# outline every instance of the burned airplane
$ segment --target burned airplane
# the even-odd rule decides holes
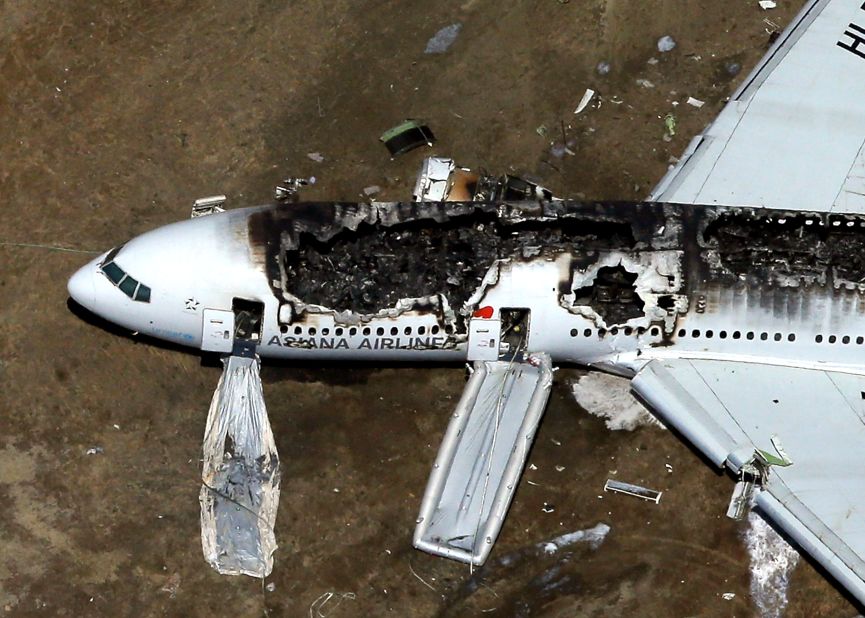
[[[718,467],[726,467],[737,480],[728,514],[739,518],[751,505],[781,528],[861,602],[865,600],[865,481],[856,471],[865,468],[865,321],[865,113],[858,104],[865,95],[865,63],[853,23],[865,23],[865,9],[850,0],[811,0],[735,94],[715,122],[698,136],[645,203],[558,201],[532,183],[496,187],[477,201],[480,183],[449,163],[428,163],[416,190],[421,203],[285,203],[217,212],[154,230],[100,256],[69,279],[69,293],[78,303],[124,328],[174,343],[238,358],[287,358],[301,360],[470,361],[474,369],[448,426],[420,507],[413,543],[422,550],[475,564],[484,563],[500,531],[549,394],[553,363],[574,363],[630,377],[635,392]],[[252,459],[267,464],[256,472],[266,513],[276,512],[268,489],[277,474],[271,438]],[[224,522],[204,548],[219,546],[229,524]],[[809,84],[811,98],[804,104],[796,96],[796,84]],[[268,559],[273,539],[256,549]]]

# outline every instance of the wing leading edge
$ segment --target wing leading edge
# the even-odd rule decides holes
[[[710,126],[692,141],[678,164],[666,174],[650,196],[650,200],[689,204],[712,204],[812,211],[865,212],[865,108],[860,104],[865,98],[865,4],[860,0],[810,0],[796,17]]]
[[[785,531],[861,602],[865,603],[865,424],[865,376],[828,371],[732,361],[681,360],[652,360],[633,379],[633,389],[669,423],[695,444],[711,462],[737,473],[754,458],[757,451],[772,452],[777,444],[783,444],[783,455],[793,461],[788,467],[771,466],[755,498],[759,511]]]

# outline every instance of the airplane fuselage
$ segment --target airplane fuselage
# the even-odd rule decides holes
[[[71,279],[69,292],[77,301],[108,320],[142,334],[196,348],[227,352],[235,335],[253,340],[261,357],[316,360],[459,361],[517,351],[549,353],[554,362],[581,363],[630,376],[650,359],[667,357],[734,358],[862,370],[865,258],[865,217],[657,203],[582,203],[556,201],[519,203],[286,204],[234,210],[169,225],[133,239],[111,255],[100,256]],[[147,300],[139,298],[139,286],[147,285]]]

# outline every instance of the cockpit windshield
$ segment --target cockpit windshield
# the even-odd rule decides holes
[[[101,272],[116,286],[125,294],[134,301],[149,303],[151,295],[151,289],[147,286],[141,283],[126,273],[114,260],[124,245],[122,245],[111,250],[103,261],[99,266]]]

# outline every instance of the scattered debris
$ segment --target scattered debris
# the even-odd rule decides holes
[[[596,92],[592,89],[586,89],[586,90],[582,98],[574,112],[574,114],[578,114],[582,112],[588,105],[594,96]]]
[[[597,549],[607,536],[611,529],[609,525],[602,523],[598,523],[594,527],[565,534],[556,537],[548,541],[538,544],[538,548],[542,549],[545,554],[552,554],[561,549],[579,542],[584,542],[589,544],[592,549]]]
[[[647,89],[656,87],[655,86],[655,84],[649,80],[644,78],[640,78],[636,80],[637,85]]]
[[[321,153],[317,152],[309,152],[311,153],[307,153],[307,157],[312,160],[318,163],[320,163],[324,161],[324,157]]]
[[[673,471],[673,467],[671,464],[667,463],[665,463],[665,468],[667,469],[668,473],[672,473]]]
[[[566,468],[566,467],[561,465],[557,465],[553,468],[558,472],[561,472],[565,470]]]
[[[665,35],[657,41],[657,47],[658,51],[662,53],[666,53],[671,51],[676,48],[677,44],[675,40],[669,35]]]
[[[547,135],[548,133],[548,129],[545,124],[544,126],[543,124],[538,126],[535,130],[535,131],[538,135],[543,137]]]
[[[441,157],[428,157],[424,161],[412,193],[414,201],[425,202],[439,202],[443,201],[462,202],[555,199],[550,191],[530,181],[511,175],[496,176],[474,172],[468,168],[457,166],[452,159]],[[566,145],[563,152],[574,154]]]
[[[726,592],[721,595],[723,599],[729,601],[734,599],[736,595],[735,594],[735,593],[730,592]]]
[[[85,454],[88,455],[93,455],[102,454],[104,451],[103,447],[99,446],[95,446],[87,449]]]
[[[651,65],[653,66],[658,64],[659,62],[658,58],[652,57],[647,60],[647,64]]]
[[[224,206],[227,200],[226,195],[217,195],[219,196],[214,196],[202,198],[195,200],[191,212],[191,218],[195,218],[212,214],[224,212]]]
[[[422,124],[412,119],[408,119],[400,124],[386,131],[381,135],[380,139],[385,145],[392,156],[397,156],[423,145],[432,146],[435,141],[435,136],[426,124]]]
[[[369,196],[375,195],[381,191],[381,187],[377,185],[371,185],[364,188],[363,191],[364,195]]]
[[[356,594],[352,592],[341,593],[329,591],[322,594],[311,603],[308,614],[309,618],[325,618],[334,612],[341,603],[345,600],[356,600]],[[326,605],[335,599],[337,601],[325,612],[323,611]]]
[[[598,75],[605,76],[609,74],[611,70],[611,64],[606,61],[600,61],[596,67],[596,71]]]
[[[664,140],[669,142],[676,133],[677,121],[675,115],[669,112],[664,118],[664,123],[665,129]]]
[[[768,10],[776,8],[777,4],[775,0],[759,0],[758,4],[759,4],[760,8],[764,10]]]
[[[541,510],[545,513],[550,513],[554,512],[555,509],[553,505],[546,502],[544,502]]]
[[[604,485],[604,491],[611,491],[616,493],[620,493],[633,496],[639,498],[658,504],[662,495],[662,492],[627,483],[621,482],[609,478]]]
[[[699,109],[703,107],[705,103],[704,101],[695,98],[691,96],[689,96],[687,100],[687,104]]]
[[[741,64],[737,62],[729,62],[725,64],[725,71],[731,76],[735,76],[739,74],[741,70]]]
[[[276,588],[275,582],[269,582],[265,587],[265,589],[269,592],[274,592]]]
[[[160,592],[168,593],[170,598],[172,599],[176,598],[177,592],[180,586],[181,581],[181,577],[180,573],[175,573],[168,577],[165,584],[160,588]]]
[[[426,54],[442,54],[446,52],[456,40],[462,28],[462,23],[455,23],[440,29],[427,43],[424,52]]]
[[[309,185],[315,184],[316,180],[315,175],[308,178],[292,177],[284,179],[281,185],[276,186],[274,192],[274,199],[279,202],[296,201],[301,187]]]

